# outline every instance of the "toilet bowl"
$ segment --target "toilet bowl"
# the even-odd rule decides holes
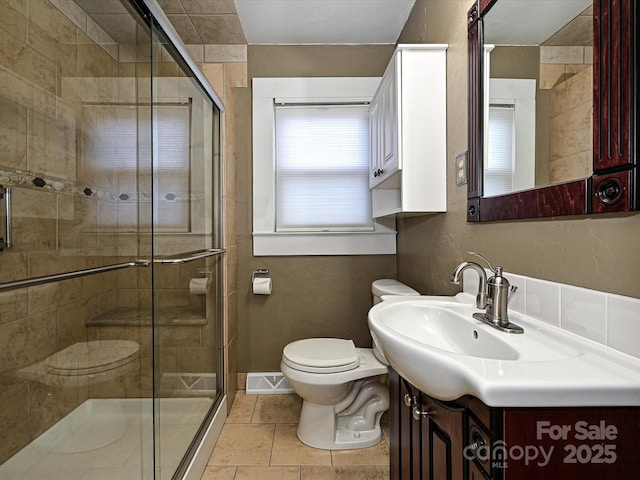
[[[303,400],[297,432],[298,438],[304,443],[315,448],[334,450],[364,448],[377,444],[382,437],[380,418],[389,407],[388,388],[386,383],[387,365],[379,359],[371,348],[357,348],[352,340],[332,338],[309,338],[295,341],[285,346],[282,357],[281,370],[290,386]],[[415,290],[395,280],[384,279],[373,282],[372,289],[374,304],[379,302],[382,295],[420,295]]]

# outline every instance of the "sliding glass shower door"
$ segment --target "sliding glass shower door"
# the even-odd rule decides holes
[[[11,0],[0,5],[0,222],[0,480],[180,479],[208,422],[221,398],[221,305],[220,110],[142,1],[112,0]]]
[[[154,22],[152,30],[152,72],[151,95],[152,141],[150,186],[153,200],[148,220],[152,226],[153,276],[153,294],[154,326],[155,456],[162,479],[187,464],[183,456],[221,390],[220,305],[221,242],[220,227],[220,112],[185,66],[160,28]]]

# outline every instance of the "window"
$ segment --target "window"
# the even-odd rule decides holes
[[[275,142],[276,194],[276,231],[324,231],[373,230],[371,206],[371,194],[369,188],[369,138],[368,109],[366,105],[279,105],[275,109],[276,138]]]
[[[484,195],[489,196],[499,195],[513,191],[514,161],[514,104],[491,104],[489,108],[488,139],[488,152],[484,175]]]
[[[380,78],[255,78],[253,82],[253,234],[254,255],[328,255],[395,254],[395,219],[372,219],[370,190],[368,186],[369,144],[368,105],[379,83]]]
[[[83,182],[105,188],[113,188],[112,182],[116,179],[115,191],[119,197],[110,204],[106,199],[102,211],[113,210],[111,215],[104,214],[101,218],[102,227],[108,226],[115,231],[139,231],[139,205],[150,202],[151,163],[151,111],[149,107],[132,104],[97,104],[85,103],[83,114],[92,127],[84,131],[81,143],[81,165]],[[155,193],[158,203],[162,205],[154,215],[155,228],[163,232],[191,232],[190,192],[192,171],[191,164],[192,109],[190,101],[181,103],[164,103],[154,105],[154,142],[153,146]]]
[[[485,148],[484,195],[489,196],[527,189],[535,186],[536,170],[536,136],[530,133],[536,131],[536,79],[490,78],[489,83],[489,95],[487,99],[486,120],[488,127],[485,133]]]

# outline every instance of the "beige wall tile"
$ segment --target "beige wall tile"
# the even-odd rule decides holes
[[[29,253],[29,273],[30,277],[49,275],[57,273],[73,271],[78,269],[78,261],[77,250],[68,249],[49,252],[35,252]]]
[[[185,14],[183,15],[179,14],[168,14],[167,16],[181,38],[185,44],[196,44],[203,43],[201,38],[198,32],[194,26],[190,18]]]
[[[31,382],[29,391],[30,425],[30,434],[33,439],[49,428],[79,404],[79,388],[77,380],[73,386],[71,381],[68,386],[58,386],[37,382]]]
[[[586,66],[576,73],[575,71],[567,72],[571,76],[565,81],[557,85],[552,89],[551,96],[551,116],[553,117],[581,105],[586,105],[591,106],[593,101],[592,84],[592,67]]]
[[[16,252],[20,252],[38,250],[49,250],[53,251],[56,247],[56,221],[52,219],[38,218],[28,218],[15,214],[12,221],[13,241],[12,249]],[[16,200],[13,205],[17,205]],[[53,198],[53,195],[48,196]]]
[[[7,323],[26,317],[29,312],[28,292],[24,289],[2,292],[0,294],[0,324]]]
[[[223,101],[224,99],[224,76],[223,65],[219,63],[205,63],[200,65],[201,68],[205,76],[211,85]]]
[[[27,21],[26,2],[14,2],[3,0],[0,3],[0,27],[9,33],[18,40],[26,41],[27,29]]]
[[[15,252],[38,250],[54,250],[56,246],[57,220],[56,194],[50,191],[25,188],[12,188],[12,203],[13,211],[12,220],[14,245],[11,249]]]
[[[94,299],[87,299],[68,304],[60,307],[58,311],[57,333],[58,337],[58,348],[61,349],[78,342],[83,342],[87,340],[86,321],[97,316],[97,305]]]
[[[77,301],[79,299],[78,282],[79,279],[57,282],[28,288],[28,297],[29,313],[32,314],[41,312]]]
[[[0,62],[3,66],[17,75],[52,94],[57,94],[57,66],[50,60],[34,49],[25,45],[24,40],[17,40],[2,30],[0,30],[0,41],[5,47],[0,57]]]
[[[551,89],[558,84],[565,80],[566,76],[566,65],[562,64],[540,64],[540,89]]]
[[[540,48],[540,63],[574,64],[583,63],[584,57],[584,47],[578,46],[577,47],[571,46],[544,46]]]
[[[247,45],[245,44],[233,45],[209,44],[204,46],[204,61],[208,63],[212,62],[215,63],[221,62],[228,63],[232,63],[239,62],[246,63],[247,59]]]
[[[550,158],[551,162],[559,158],[590,150],[591,148],[591,141],[592,109],[590,103],[579,105],[553,117],[550,122]]]
[[[190,15],[191,21],[197,30],[204,44],[244,44],[246,41],[238,15],[215,14],[207,15]],[[184,42],[187,43],[198,43],[196,42]]]
[[[2,111],[0,118],[0,151],[4,152],[1,168],[18,169],[25,170],[27,166],[26,148],[27,142],[27,113],[26,108],[0,97],[0,111]]]
[[[29,0],[29,23],[40,28],[42,30],[47,32],[60,43],[65,44],[72,44],[76,42],[76,25],[51,3],[47,0]]]
[[[86,26],[87,16],[85,11],[76,3],[72,0],[50,0],[52,4],[58,8],[61,12],[79,28],[84,31],[86,31]]]
[[[7,386],[3,386],[3,391],[0,395],[0,423],[3,427],[0,431],[0,463],[2,463],[26,445],[31,439],[29,435],[29,411],[28,384],[25,382],[15,385]]]
[[[28,278],[28,253],[11,253],[6,250],[0,254],[0,282],[5,282]]]
[[[203,63],[205,60],[204,45],[193,44],[191,45],[186,45],[188,51],[192,57],[195,62],[199,63]]]
[[[72,181],[76,181],[76,134],[75,130],[50,118],[45,117],[39,114],[34,113],[28,115],[28,168],[36,172]]]
[[[237,13],[233,0],[180,0],[187,13],[191,14],[195,13],[216,14],[214,13],[225,14],[232,14]]]
[[[0,372],[6,372],[25,367],[35,363],[39,360],[55,352],[57,347],[56,332],[56,310],[36,314],[17,320],[8,323],[0,324]]]

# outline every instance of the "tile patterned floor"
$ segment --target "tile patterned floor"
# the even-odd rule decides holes
[[[221,434],[201,480],[389,480],[389,468],[388,429],[384,429],[385,436],[378,445],[366,449],[332,451],[315,449],[305,445],[296,438],[296,430],[302,401],[297,395],[246,395],[244,391],[239,391]]]

